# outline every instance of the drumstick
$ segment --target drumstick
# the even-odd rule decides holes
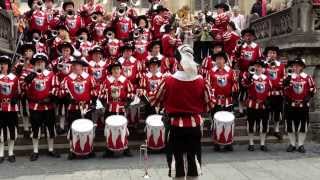
[[[80,102],[78,104],[81,115],[81,116],[83,119],[85,115],[84,110]],[[75,100],[75,99],[72,94],[67,84],[66,87],[66,88],[68,92],[71,97],[71,98]]]

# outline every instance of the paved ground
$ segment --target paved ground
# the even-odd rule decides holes
[[[320,177],[320,145],[310,144],[306,146],[308,151],[305,155],[298,153],[285,153],[286,144],[275,144],[268,147],[272,150],[267,153],[262,152],[258,150],[252,153],[246,150],[247,146],[235,146],[235,152],[229,153],[214,153],[209,146],[203,149],[203,159],[204,163],[203,168],[203,176],[199,179],[204,180],[283,180],[318,180]],[[118,180],[135,180],[142,179],[143,172],[142,167],[139,163],[139,156],[137,152],[133,158],[124,158],[104,159],[100,158],[101,154],[99,153],[96,158],[92,159],[68,161],[65,154],[61,159],[50,159],[44,155],[40,157],[39,161],[35,162],[30,162],[27,157],[17,157],[17,162],[13,164],[6,162],[0,165],[0,179],[31,180],[82,180],[86,179],[91,180],[113,179]],[[167,180],[167,170],[165,162],[165,156],[162,154],[152,154],[150,157],[150,164],[151,168],[149,172],[152,180]]]

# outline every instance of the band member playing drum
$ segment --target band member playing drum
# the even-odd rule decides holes
[[[108,76],[102,86],[99,96],[106,108],[106,116],[104,117],[108,117],[111,115],[125,115],[125,108],[127,104],[131,102],[133,97],[133,87],[129,80],[123,75],[122,74],[122,66],[120,62],[116,61],[109,65],[108,70],[111,75]],[[106,151],[103,157],[108,157],[113,156],[114,153],[115,152],[109,149],[106,149]],[[129,148],[128,148],[124,150],[124,155],[127,156],[132,156],[131,152],[130,152]]]
[[[210,49],[212,54],[205,57],[202,62],[200,73],[204,78],[207,78],[210,73],[211,69],[215,66],[214,62],[215,63],[212,57],[214,55],[223,51],[224,51],[224,46],[223,42],[219,41],[214,41]]]
[[[97,89],[96,84],[94,79],[91,75],[84,71],[84,68],[88,66],[87,61],[83,58],[78,58],[78,57],[73,60],[69,62],[72,66],[72,70],[70,74],[64,78],[61,84],[60,91],[60,96],[67,99],[68,103],[67,112],[67,118],[69,129],[70,140],[72,140],[72,132],[70,128],[73,122],[74,121],[82,118],[91,119],[91,112],[95,107],[96,102],[97,98]],[[68,158],[70,161],[76,157],[74,153],[71,144],[70,151]],[[93,152],[88,156],[94,156]]]
[[[278,47],[274,46],[270,46],[265,48],[264,54],[266,57],[266,61],[267,65],[266,70],[266,74],[270,80],[272,84],[272,87],[270,99],[270,113],[271,120],[275,123],[274,128],[274,136],[281,140],[282,138],[279,127],[280,125],[280,117],[282,112],[283,114],[283,81],[285,73],[285,66],[278,61],[279,51],[280,51]]]
[[[36,161],[39,156],[39,152],[38,148],[39,144],[39,140],[41,136],[42,127],[46,127],[44,128],[48,142],[48,155],[55,158],[59,158],[61,156],[53,149],[54,143],[54,139],[56,135],[55,128],[55,119],[54,106],[53,101],[58,92],[58,82],[57,78],[54,73],[46,69],[46,65],[48,64],[48,58],[46,54],[42,53],[36,53],[32,59],[30,63],[34,65],[34,71],[29,74],[25,79],[26,87],[25,91],[28,102],[30,114],[30,120],[32,128],[32,134],[33,152],[30,158],[31,161]]]
[[[304,72],[303,71],[306,65],[304,59],[299,57],[292,61],[289,61],[289,65],[292,65],[292,68],[284,81],[285,93],[285,99],[286,119],[287,129],[290,142],[287,152],[292,152],[296,150],[296,144],[298,147],[298,152],[305,153],[304,143],[309,123],[309,102],[316,92],[316,89],[314,81],[312,77]],[[296,134],[298,137],[297,144],[296,143]]]
[[[213,60],[215,61],[215,65],[209,72],[209,80],[210,84],[214,91],[217,103],[215,107],[212,111],[212,118],[216,112],[221,111],[227,111],[232,112],[233,110],[233,98],[236,98],[237,96],[238,91],[239,87],[237,80],[236,74],[235,73],[226,63],[228,60],[227,54],[223,52],[221,52],[214,55],[213,56]],[[224,146],[224,150],[231,151],[233,150],[232,145]],[[220,150],[219,144],[215,145],[215,150],[218,151]]]
[[[200,170],[201,158],[201,133],[200,126],[203,122],[201,115],[201,113],[209,111],[214,105],[214,97],[210,86],[201,76],[197,75],[197,65],[194,61],[193,51],[191,47],[187,45],[178,46],[176,53],[176,58],[178,62],[178,71],[171,76],[169,76],[161,82],[154,96],[150,97],[153,106],[162,104],[169,117],[170,131],[169,133],[167,159],[169,168],[169,175],[174,179],[195,179],[201,174]],[[185,167],[186,163],[183,158],[187,157],[187,166]]]
[[[11,59],[7,56],[0,56],[0,89],[1,87],[0,95],[0,165],[4,160],[4,144],[6,140],[8,144],[8,162],[15,162],[14,148],[14,144],[17,137],[18,118],[19,104],[20,88],[19,81],[17,76],[10,72],[11,66]]]
[[[259,60],[252,63],[249,72],[245,73],[242,82],[243,86],[247,89],[248,93],[247,104],[247,116],[248,130],[249,142],[248,151],[254,151],[254,144],[253,140],[255,131],[257,126],[260,133],[260,149],[263,151],[268,151],[267,147],[265,144],[266,134],[268,131],[268,109],[270,105],[269,100],[270,95],[272,87],[271,81],[269,80],[268,76],[264,74],[265,68],[265,62]]]

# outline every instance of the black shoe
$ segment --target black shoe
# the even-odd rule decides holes
[[[67,131],[64,129],[58,128],[56,131],[58,135],[61,135],[66,133]]]
[[[109,150],[106,150],[103,154],[102,158],[103,157],[104,158],[113,157],[114,156],[114,152]]]
[[[3,163],[4,159],[4,157],[0,157],[0,164]]]
[[[289,146],[286,151],[289,152],[294,152],[296,149],[296,147],[292,145],[289,145]]]
[[[261,145],[260,148],[261,151],[267,152],[268,150],[268,149],[265,145]]]
[[[123,155],[127,157],[133,157],[133,155],[130,150],[129,148],[125,150],[124,149]]]
[[[232,152],[234,150],[232,145],[225,145],[223,149],[224,152]]]
[[[275,132],[273,135],[279,140],[283,140],[283,137],[281,133],[279,132]]]
[[[248,147],[248,151],[254,151],[254,145],[249,145]]]
[[[28,131],[23,131],[23,137],[26,139],[30,139],[30,132]]]
[[[60,158],[60,154],[58,152],[54,151],[49,151],[48,154],[48,156],[55,158]]]
[[[16,159],[14,155],[10,156],[9,155],[8,160],[11,164],[12,163],[16,162]]]
[[[70,160],[72,160],[76,158],[76,155],[74,153],[70,152],[69,153],[67,159]]]
[[[221,150],[220,146],[221,145],[215,144],[213,149],[215,150],[213,151],[220,152]]]
[[[236,114],[236,118],[241,118],[245,117],[246,114],[244,113],[240,113],[240,112]]]
[[[30,161],[37,161],[39,157],[39,153],[32,153],[30,157]]]
[[[306,153],[306,151],[303,145],[301,146],[299,146],[297,151],[301,153]]]
[[[91,152],[88,156],[89,158],[93,158],[97,156],[96,155],[95,152]]]

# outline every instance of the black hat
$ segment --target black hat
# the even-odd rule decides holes
[[[76,35],[79,36],[83,33],[87,33],[85,34],[89,35],[89,30],[87,28],[83,27],[84,28],[80,28],[77,32]]]
[[[167,8],[162,5],[161,5],[157,6],[156,12],[157,11],[158,12],[165,11],[169,11]]]
[[[58,48],[59,52],[62,52],[62,49],[65,48],[70,48],[71,50],[71,56],[74,52],[74,48],[71,43],[67,42],[64,42],[60,44],[59,43]]]
[[[220,52],[215,54],[212,56],[213,61],[215,61],[217,57],[223,57],[226,63],[228,60],[228,55],[224,52]]]
[[[21,55],[22,54],[28,49],[30,49],[35,53],[36,52],[36,48],[34,43],[32,42],[23,42],[21,46],[19,51]]]
[[[134,46],[132,41],[129,41],[125,42],[123,46],[120,48],[122,52],[123,51],[129,49],[134,50]]]
[[[36,55],[35,53],[33,57],[30,62],[33,66],[37,61],[43,60],[41,61],[44,61],[46,64],[48,61],[48,56],[44,53],[36,53]]]
[[[120,62],[116,60],[117,61],[112,62],[108,67],[108,72],[111,73],[111,72],[114,67],[118,67],[122,68],[122,66]]]
[[[29,8],[33,9],[32,8],[32,7],[34,0],[28,0],[28,4]],[[39,0],[39,2],[40,2],[40,1]],[[42,1],[41,2],[42,4]]]
[[[241,31],[241,35],[243,36],[248,33],[254,36],[255,36],[255,30],[251,29],[252,28],[248,28],[246,29],[245,29]]]
[[[232,21],[231,20],[228,24],[233,30],[237,30],[235,23]]]
[[[148,20],[147,16],[143,15],[141,15],[137,17],[136,22],[136,24],[138,27],[140,20],[144,20],[146,23],[146,27],[150,26],[148,24]]]
[[[74,57],[74,59],[68,63],[73,64],[79,64],[83,66],[88,66],[89,64],[85,58],[83,57]]]
[[[66,6],[70,4],[73,5],[74,8],[74,4],[73,0],[65,0],[63,3],[62,8],[63,6],[63,10],[65,10]]]
[[[148,46],[148,50],[151,51],[154,46],[159,45],[161,49],[161,42],[159,40],[155,40],[151,42]]]
[[[168,24],[164,25],[165,34],[166,33],[167,33],[173,30],[175,30],[174,26],[171,24]]]
[[[3,55],[1,56],[0,57],[0,64],[8,64],[10,67],[11,63],[11,60],[9,56]]]
[[[290,66],[294,64],[298,64],[304,67],[306,66],[306,62],[305,59],[304,59],[300,57],[296,57],[295,59],[288,62],[288,66]]]
[[[274,51],[279,55],[280,50],[279,47],[275,46],[269,46],[267,47],[266,47],[263,53],[265,56],[267,55],[269,51]]]
[[[250,63],[250,66],[261,65],[262,67],[266,67],[266,63],[262,60],[264,59],[259,59]]]
[[[226,12],[226,11],[230,11],[228,10],[230,9],[228,5],[224,3],[219,3],[221,4],[217,4],[215,7],[216,9],[221,8]]]
[[[92,47],[89,52],[91,55],[91,53],[98,52],[102,54],[103,56],[104,54],[104,49],[101,47],[97,45],[96,45]]]
[[[160,61],[158,57],[153,57],[148,61],[147,60],[146,65],[148,68],[151,64],[155,64],[159,66],[160,66],[161,62],[161,59]]]

